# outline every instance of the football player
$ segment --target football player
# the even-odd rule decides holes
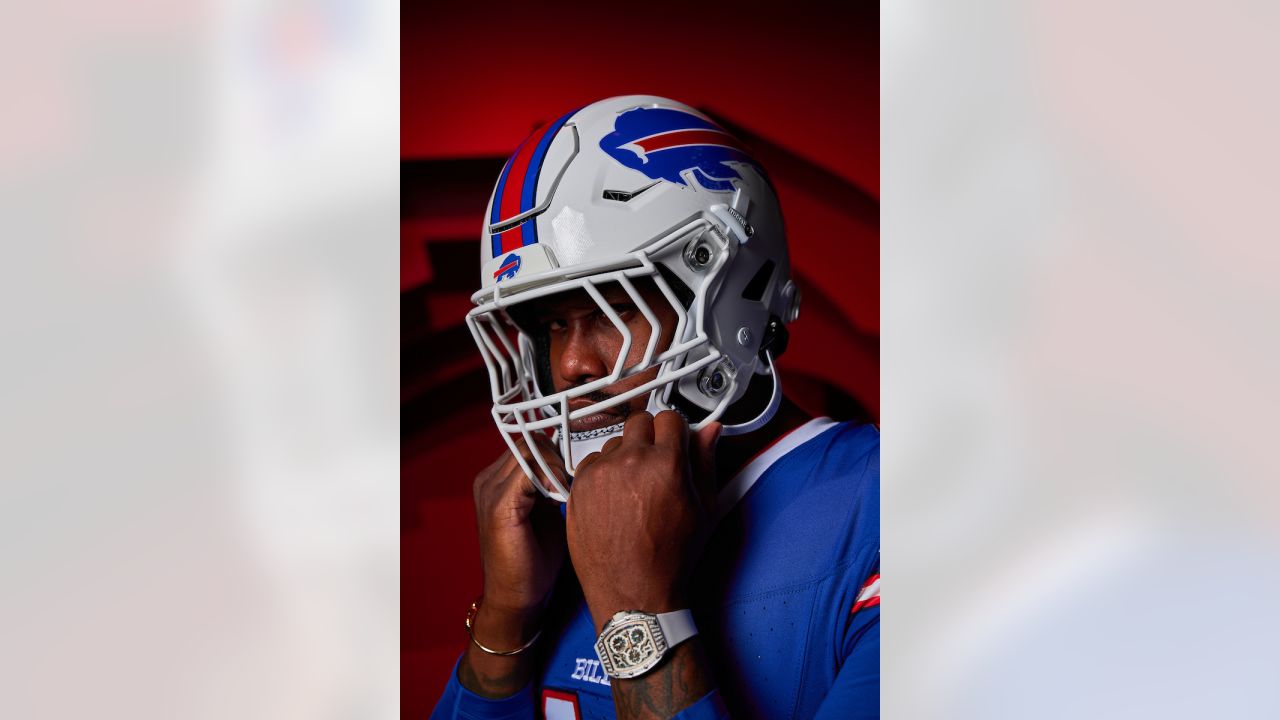
[[[432,717],[457,718],[853,718],[879,715],[879,430],[808,416],[783,396],[776,363],[799,308],[778,201],[764,169],[731,134],[689,106],[655,96],[611,98],[568,113],[530,136],[503,168],[490,201],[481,238],[482,283],[467,321],[489,372],[495,423],[509,450],[477,476],[474,487],[484,578],[483,594],[469,607],[465,624],[471,639]]]

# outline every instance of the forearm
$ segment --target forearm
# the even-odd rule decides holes
[[[515,655],[505,656],[486,653],[473,642],[468,645],[458,669],[458,679],[464,688],[482,697],[499,698],[510,696],[526,686],[535,672],[533,648]],[[507,651],[520,647],[539,630],[537,618],[531,615],[520,615],[487,608],[482,605],[474,621],[472,633],[475,640],[491,649]]]
[[[708,659],[700,638],[696,636],[673,649],[665,660],[650,672],[638,678],[612,680],[611,687],[618,720],[660,719],[664,720],[672,717],[708,694],[715,686]]]

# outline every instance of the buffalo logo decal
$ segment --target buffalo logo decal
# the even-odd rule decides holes
[[[513,253],[505,258],[499,268],[494,274],[495,282],[505,279],[513,279],[521,267],[521,257],[517,254]]]
[[[653,180],[664,180],[687,187],[686,172],[704,189],[729,193],[735,189],[731,181],[742,177],[729,163],[745,163],[755,167],[764,175],[759,165],[730,134],[705,117],[678,109],[641,107],[626,111],[618,116],[613,131],[600,140],[600,148],[624,166],[640,171]]]

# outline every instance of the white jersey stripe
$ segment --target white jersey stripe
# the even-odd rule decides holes
[[[878,575],[873,582],[863,588],[857,598],[857,602],[864,602],[880,595],[880,579]]]
[[[781,438],[746,465],[719,493],[717,499],[717,524],[750,489],[754,484],[773,464],[793,450],[814,438],[837,423],[828,417],[813,418]]]

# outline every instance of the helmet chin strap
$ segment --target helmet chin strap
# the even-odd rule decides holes
[[[782,396],[780,388],[780,382],[774,365],[772,353],[766,349],[765,355],[769,368],[772,381],[772,393],[769,402],[763,411],[753,419],[744,423],[732,425],[724,425],[721,432],[721,436],[730,436],[746,434],[762,427],[770,421],[776,413],[780,406]]]

